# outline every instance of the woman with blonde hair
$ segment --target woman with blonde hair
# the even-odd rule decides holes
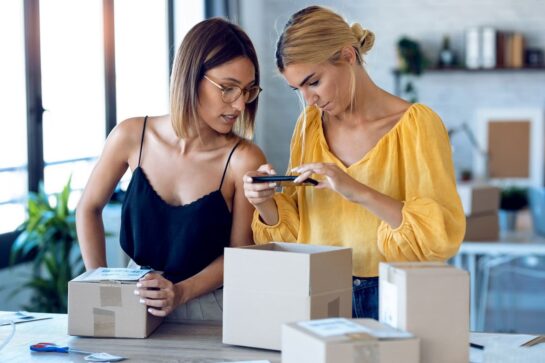
[[[257,168],[265,159],[260,149],[245,138],[252,134],[260,90],[259,68],[255,49],[247,35],[238,26],[218,18],[200,22],[189,31],[178,50],[171,78],[170,115],[131,118],[120,123],[109,135],[103,152],[90,178],[77,208],[77,232],[86,269],[106,266],[104,230],[100,213],[128,167],[133,172],[122,207],[120,242],[123,249],[135,264],[164,272],[147,274],[139,283],[135,293],[151,314],[178,320],[222,320],[221,288],[223,281],[223,247],[253,244],[251,222],[254,207],[244,197],[242,181],[244,173]]]
[[[292,15],[277,42],[276,59],[278,69],[292,88],[301,94],[307,105],[299,118],[292,138],[288,171],[299,174],[296,183],[311,177],[319,180],[318,186],[286,186],[281,193],[275,193],[275,186],[253,182],[252,177],[276,174],[272,167],[266,164],[244,176],[245,195],[256,208],[252,225],[255,242],[282,241],[351,247],[353,251],[353,316],[378,318],[378,263],[384,261],[429,261],[446,260],[457,252],[465,232],[465,218],[457,192],[448,136],[441,119],[429,108],[421,104],[410,104],[376,86],[363,67],[364,57],[374,44],[374,34],[357,24],[349,25],[341,16],[330,10],[319,6],[310,6]]]

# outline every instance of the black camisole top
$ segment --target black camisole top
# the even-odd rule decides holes
[[[120,239],[121,247],[137,264],[165,272],[164,277],[175,283],[186,279],[198,273],[223,253],[224,247],[229,246],[232,223],[232,216],[222,195],[221,189],[230,159],[238,143],[233,148],[228,157],[218,189],[186,205],[174,206],[164,201],[153,188],[140,164],[147,120],[146,116],[143,127],[138,166],[133,172],[122,207]]]

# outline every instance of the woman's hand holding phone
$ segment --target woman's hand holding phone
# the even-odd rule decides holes
[[[275,225],[279,220],[277,207],[273,197],[275,193],[277,184],[276,182],[254,183],[253,181],[253,177],[262,176],[272,176],[277,174],[270,164],[264,164],[259,167],[257,171],[251,171],[246,173],[243,178],[245,196],[248,200],[258,211],[263,222],[269,225]]]
[[[272,200],[277,186],[276,182],[253,183],[253,177],[273,176],[277,174],[270,164],[264,164],[259,167],[257,171],[251,171],[246,173],[243,178],[244,186],[244,193],[249,202],[255,206],[256,208],[262,204]]]
[[[319,184],[319,182],[311,178],[306,178],[301,181],[297,181],[298,176],[284,175],[269,175],[265,176],[256,176],[252,177],[252,183],[269,183],[274,182],[280,185],[285,186],[315,186]]]

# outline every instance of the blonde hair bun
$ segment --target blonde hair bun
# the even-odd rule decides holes
[[[362,27],[359,23],[355,23],[351,25],[351,30],[359,45],[359,50],[362,55],[364,55],[372,48],[374,44],[375,36],[373,32],[367,29],[362,28]]]

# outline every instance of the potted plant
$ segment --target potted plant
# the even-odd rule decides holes
[[[511,231],[515,229],[516,223],[517,212],[528,206],[528,195],[527,188],[525,188],[514,186],[503,188],[500,197],[500,210],[499,214],[500,224],[500,229]]]
[[[28,280],[16,293],[25,288],[32,289],[33,293],[30,304],[24,308],[31,311],[36,311],[58,313],[67,313],[67,299],[68,281],[82,273],[84,268],[77,240],[74,211],[69,209],[68,204],[70,194],[71,176],[61,192],[52,196],[54,203],[50,203],[50,197],[46,194],[42,184],[38,193],[30,193],[28,197],[27,218],[18,229],[20,233],[12,246],[10,260],[12,265],[22,260],[32,260],[32,270]]]
[[[427,61],[422,52],[419,43],[416,41],[406,37],[401,37],[397,43],[397,50],[399,63],[398,70],[399,73],[407,76],[405,84],[402,91],[406,99],[410,102],[417,102],[418,97],[417,90],[413,82],[413,76],[419,76],[427,64]]]

